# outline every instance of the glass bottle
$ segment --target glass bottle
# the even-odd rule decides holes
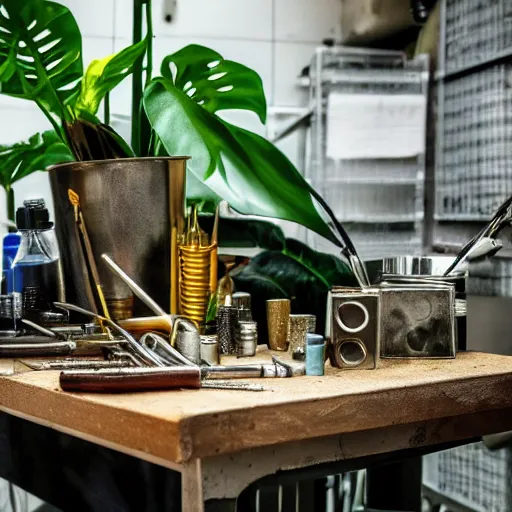
[[[59,256],[58,245],[55,232],[53,228],[53,222],[49,222],[49,214],[43,199],[25,201],[24,206],[18,209],[16,215],[17,226],[22,238],[19,250],[13,263],[14,285],[14,291],[22,293],[23,307],[23,316],[27,318],[36,317],[40,311],[48,311],[52,309],[53,303],[59,299]]]

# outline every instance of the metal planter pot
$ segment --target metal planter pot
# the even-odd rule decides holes
[[[163,309],[172,313],[178,312],[178,262],[177,247],[178,237],[184,230],[186,157],[169,157],[165,158],[141,158],[67,163],[51,167],[49,171],[56,216],[56,229],[65,276],[66,300],[94,311],[99,311],[99,305],[95,303],[87,262],[82,252],[73,208],[68,199],[68,190],[72,189],[80,196],[80,203],[104,293],[110,308],[117,309],[130,303],[132,294],[126,285],[110,271],[101,258],[102,253],[107,253],[141,286],[146,290]],[[139,315],[148,313],[143,305],[135,300],[133,314]],[[117,316],[127,316],[125,312]]]

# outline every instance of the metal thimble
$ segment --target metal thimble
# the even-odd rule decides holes
[[[236,335],[237,357],[245,357],[254,356],[256,352],[258,336],[257,331],[257,322],[253,321],[239,321],[237,324]]]
[[[218,339],[216,335],[201,335],[200,339],[201,341],[201,360],[206,363],[210,365],[218,365],[220,360],[219,353],[219,346]]]

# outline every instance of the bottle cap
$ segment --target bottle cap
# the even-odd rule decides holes
[[[45,205],[44,199],[33,199],[24,201],[24,206],[17,209],[16,216],[16,223],[19,230],[28,230],[32,229],[41,230],[49,229],[53,227],[53,222],[49,222],[49,213]]]
[[[323,345],[324,343],[324,338],[322,335],[311,333],[307,333],[307,345]]]

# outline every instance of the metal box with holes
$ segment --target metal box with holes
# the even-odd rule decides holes
[[[380,324],[380,291],[377,287],[363,290],[356,288],[335,288],[332,292],[332,315],[331,334],[332,352],[331,363],[337,367],[344,369],[372,369],[376,368],[379,356]]]
[[[435,283],[400,285],[391,285],[384,282],[381,286],[363,289],[336,287],[331,291],[331,363],[338,368],[347,369],[373,369],[377,367],[380,358],[454,358],[456,349],[455,290],[453,284]]]

